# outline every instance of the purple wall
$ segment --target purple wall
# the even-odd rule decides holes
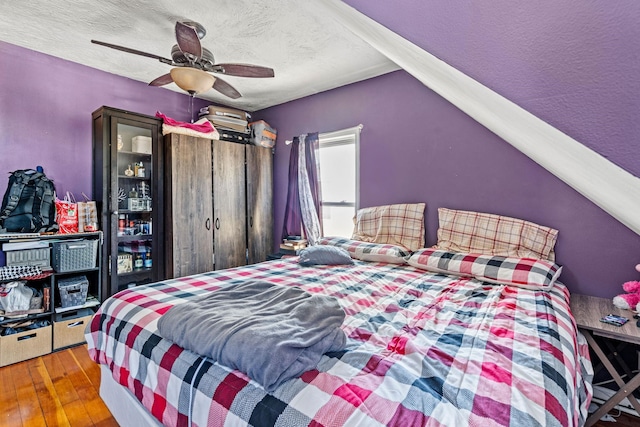
[[[406,73],[401,71],[260,111],[260,116],[279,130],[275,159],[275,232],[278,237],[282,227],[289,149],[283,141],[303,132],[337,130],[362,123],[360,207],[403,202],[427,202],[427,245],[436,242],[437,207],[482,211],[522,218],[558,229],[557,260],[564,268],[561,279],[573,292],[609,297],[620,293],[623,281],[640,279],[633,266],[640,262],[640,237],[525,156]],[[495,5],[410,1],[399,8],[396,4],[348,0],[382,23],[497,91],[636,175],[640,174],[640,156],[634,153],[640,132],[637,116],[640,97],[640,46],[634,42],[640,39],[640,7],[636,2],[574,4],[546,2],[546,7],[518,2],[517,7],[504,2]]]
[[[466,0],[453,2],[406,0],[402,2],[373,2],[365,0],[345,0],[346,3],[512,101],[636,175],[640,175],[640,161],[634,141],[640,136],[640,122],[637,118],[640,104],[640,2],[633,0],[610,1],[606,0],[577,0],[525,2],[477,2]]]
[[[9,171],[42,165],[48,177],[54,180],[59,195],[69,191],[78,197],[83,192],[91,197],[92,185],[92,146],[91,113],[103,105],[154,116],[157,110],[177,120],[189,120],[189,97],[163,88],[151,87],[144,83],[125,78],[9,44],[0,41],[0,192],[4,195]],[[197,99],[194,108],[209,104]]]

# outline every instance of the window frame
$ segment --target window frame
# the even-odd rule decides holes
[[[353,207],[354,216],[359,208],[360,200],[360,133],[362,129],[362,125],[330,132],[319,133],[319,150],[328,147],[334,147],[344,145],[354,145],[355,151],[355,193],[354,202],[324,201],[324,192],[322,192],[320,203],[322,207]],[[324,166],[320,163],[321,175]]]

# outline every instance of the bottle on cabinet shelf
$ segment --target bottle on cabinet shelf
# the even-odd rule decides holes
[[[144,266],[144,262],[142,256],[143,255],[139,252],[136,252],[134,256],[134,270],[139,270],[143,268]]]
[[[152,266],[152,262],[151,251],[149,248],[145,254],[144,264],[144,268],[151,268]]]
[[[149,185],[149,184],[145,182],[141,182],[138,187],[138,194],[140,198],[150,198]]]
[[[123,235],[125,230],[126,224],[125,219],[125,215],[123,214],[119,214],[118,227],[118,233],[119,235]]]

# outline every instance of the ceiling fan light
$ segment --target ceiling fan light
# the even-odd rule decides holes
[[[177,86],[191,94],[198,94],[210,90],[215,82],[215,77],[208,73],[198,69],[189,67],[176,67],[170,70],[170,75]]]

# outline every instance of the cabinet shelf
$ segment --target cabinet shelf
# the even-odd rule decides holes
[[[124,209],[120,209],[119,208],[118,213],[125,214],[129,214],[146,213],[148,214],[154,212],[151,210],[134,210]]]
[[[36,233],[0,233],[0,243],[12,242],[22,242],[44,240],[60,240],[72,238],[78,239],[95,236],[99,232],[84,232],[82,233],[63,234],[43,233],[42,234]]]
[[[71,271],[63,272],[55,272],[53,273],[57,276],[74,275],[91,272],[98,271],[100,270],[100,267],[93,267],[95,268],[84,269]]]
[[[151,159],[152,155],[147,153],[134,152],[130,151],[123,150],[119,150],[117,151],[118,155],[124,155],[133,157],[138,158],[147,159]]]
[[[3,314],[0,314],[0,318],[3,318],[0,321],[0,326],[13,323],[25,321],[29,321],[40,318],[50,318],[53,313],[52,311],[46,311],[41,313],[33,313],[18,317],[7,317]]]
[[[118,241],[121,242],[144,241],[152,240],[153,236],[149,234],[143,234],[141,235],[126,235],[118,236]]]
[[[134,176],[118,175],[118,179],[139,180],[137,181],[151,181],[151,177],[147,176],[144,177]]]
[[[4,284],[12,282],[19,281],[28,280],[24,278],[14,278],[12,279],[6,279],[0,280],[0,286],[4,285]],[[35,283],[48,282],[49,281],[49,276],[35,279],[30,279],[27,281],[31,283]]]
[[[62,313],[72,311],[76,311],[85,308],[97,307],[100,303],[95,296],[88,296],[87,300],[84,304],[75,306],[65,307],[55,307],[55,313]]]
[[[129,277],[141,275],[140,276],[148,275],[153,272],[153,268],[141,268],[143,269],[134,270],[130,272],[122,273],[118,273],[119,278],[120,277]]]
[[[52,271],[52,275],[54,275],[58,277],[62,276],[71,275],[75,275],[85,273],[100,271],[101,267],[96,267],[92,268],[65,272],[58,272]],[[26,280],[31,284],[35,283],[48,282],[50,281],[50,276],[34,279],[23,279],[25,278],[6,279],[0,280],[0,285],[16,281]],[[43,273],[52,270],[47,270],[43,269]]]

